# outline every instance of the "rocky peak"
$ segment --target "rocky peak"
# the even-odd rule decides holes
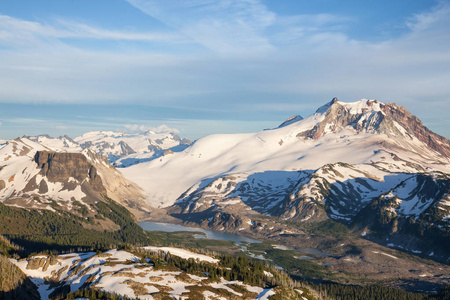
[[[118,144],[119,148],[120,146],[121,152],[123,155],[127,155],[131,154],[136,153],[126,142],[122,141],[121,140]]]
[[[363,99],[359,101],[351,103],[339,102],[336,97],[333,100],[325,105],[319,108],[316,113],[323,115],[323,119],[310,130],[298,134],[297,136],[300,137],[316,139],[329,133],[338,132],[344,128],[352,128],[358,132],[367,132],[377,134],[385,134],[389,137],[396,139],[402,139],[411,140],[415,138],[424,143],[432,149],[446,157],[450,157],[450,141],[443,137],[434,133],[424,126],[420,120],[403,107],[393,103],[384,104],[376,100],[371,100]]]
[[[65,139],[73,143],[75,143],[75,142],[72,138],[67,135],[62,135],[64,136],[61,136],[58,138],[62,140]]]
[[[316,114],[323,114],[324,117],[322,121],[315,125],[311,130],[300,133],[296,136],[301,137],[316,139],[320,137],[329,132],[336,132],[353,123],[358,120],[358,115],[353,113],[352,114],[352,110],[341,104],[337,99],[338,98],[333,98],[333,100],[325,105],[319,108],[316,112]]]

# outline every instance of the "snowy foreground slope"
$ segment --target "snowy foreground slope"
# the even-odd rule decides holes
[[[93,252],[85,253],[73,253],[55,256],[36,256],[26,259],[18,260],[10,260],[15,264],[37,285],[42,299],[48,299],[54,291],[66,287],[72,292],[82,288],[93,288],[134,298],[147,299],[154,299],[153,296],[161,296],[161,293],[176,299],[188,299],[192,288],[201,293],[205,299],[226,299],[239,297],[243,299],[266,299],[275,293],[274,289],[266,289],[256,286],[252,286],[239,281],[229,281],[222,278],[217,281],[211,281],[208,276],[200,272],[196,274],[188,273],[176,268],[163,267],[157,268],[148,260],[126,251],[110,250],[103,253],[97,254]],[[155,247],[146,247],[146,250],[154,252],[162,251],[186,259],[193,259],[199,262],[206,262],[212,264],[217,264],[218,260],[208,256],[191,252],[183,249],[166,247],[161,248]],[[267,276],[274,276],[270,273],[266,272]]]

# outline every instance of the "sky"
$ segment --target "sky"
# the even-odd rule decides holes
[[[209,134],[253,132],[275,127],[292,115],[310,116],[319,107],[335,97],[344,102],[353,102],[363,98],[401,105],[420,118],[426,127],[450,139],[450,0],[364,0],[314,0],[94,0],[15,0],[0,2],[0,139],[42,134],[78,136],[92,130],[138,131],[150,129],[158,132],[170,131],[193,140]]]

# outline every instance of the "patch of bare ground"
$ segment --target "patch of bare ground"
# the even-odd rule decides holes
[[[68,269],[70,267],[66,266],[63,268],[62,268],[55,272],[56,271],[52,271],[52,278],[57,281],[59,281],[62,273]]]
[[[140,296],[148,294],[148,291],[146,287],[145,288],[145,284],[137,282],[131,280],[128,280],[124,281],[134,292],[136,296]]]
[[[48,267],[52,265],[54,265],[58,263],[58,261],[57,257],[53,256],[49,256],[46,261],[44,265],[42,270],[45,272],[46,270],[47,272]]]
[[[100,277],[104,277],[109,275],[113,276],[116,272],[117,271],[106,271],[108,272],[103,272]]]
[[[120,270],[122,271],[116,273],[111,276],[114,277],[124,277],[135,278],[136,276],[135,274],[131,272],[127,272],[123,270]]]
[[[109,257],[113,255],[109,253],[98,253],[100,254],[95,254],[97,255],[93,256],[93,258],[98,257]]]
[[[197,283],[197,280],[191,278],[187,273],[183,272],[181,272],[181,273],[175,276],[175,279],[182,282],[186,283],[191,284]]]
[[[159,293],[155,294],[152,294],[152,298],[155,300],[172,300],[174,299],[170,294],[166,293]]]
[[[169,293],[173,292],[173,289],[170,287],[157,284],[151,284],[147,283],[144,285],[150,286],[154,286],[156,288],[161,292],[159,293]]]
[[[143,272],[139,272],[141,273],[135,274],[136,277],[143,277],[141,278],[146,277],[147,273]]]
[[[40,257],[42,258],[34,258],[29,260],[26,268],[28,269],[35,270],[39,269],[39,268],[43,267],[46,261],[46,258],[44,257]]]
[[[150,276],[149,279],[149,281],[153,282],[157,282],[165,280],[164,279],[163,277],[155,276]]]
[[[94,268],[97,268],[97,265],[92,265],[88,267],[84,269],[83,269],[79,275],[79,276],[83,276],[87,274],[88,272]]]

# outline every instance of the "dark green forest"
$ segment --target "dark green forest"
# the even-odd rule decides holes
[[[29,210],[12,207],[8,207],[0,203],[0,234],[6,237],[12,242],[18,246],[20,255],[25,256],[47,250],[56,252],[71,251],[101,250],[122,247],[129,245],[143,245],[149,243],[149,238],[141,227],[136,223],[127,209],[117,204],[110,199],[105,202],[99,202],[95,205],[98,212],[95,218],[108,218],[118,225],[120,229],[116,231],[99,231],[83,227],[83,223],[94,222],[94,221],[81,218],[76,215],[63,211],[54,212],[47,210]],[[3,252],[8,252],[8,249],[4,249]]]

